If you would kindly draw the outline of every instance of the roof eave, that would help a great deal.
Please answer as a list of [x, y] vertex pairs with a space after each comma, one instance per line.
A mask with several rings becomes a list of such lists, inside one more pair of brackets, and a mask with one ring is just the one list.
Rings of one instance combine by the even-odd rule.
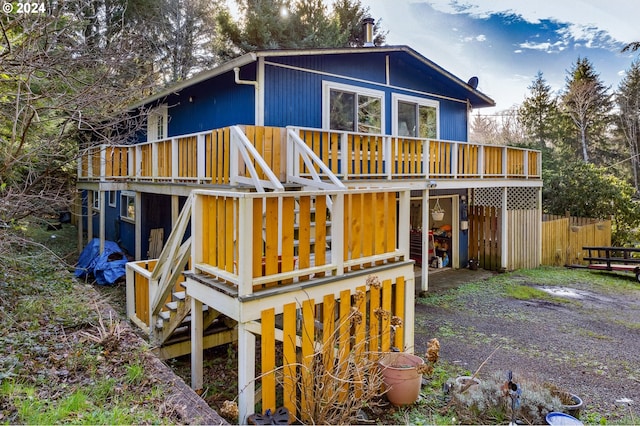
[[251, 52], [226, 62], [218, 67], [209, 70], [203, 71], [190, 78], [177, 83], [130, 106], [131, 110], [164, 98], [172, 94], [175, 94], [186, 88], [207, 80], [211, 78], [231, 71], [237, 67], [241, 67], [256, 61], [258, 56], [255, 53]]

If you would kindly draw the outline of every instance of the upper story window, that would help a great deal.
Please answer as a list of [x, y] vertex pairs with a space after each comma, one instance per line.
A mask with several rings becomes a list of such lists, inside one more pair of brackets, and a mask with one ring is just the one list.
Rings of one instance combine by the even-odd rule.
[[394, 107], [393, 134], [400, 136], [407, 136], [434, 139], [439, 139], [439, 103], [436, 101], [409, 96], [394, 94], [393, 99]]
[[163, 104], [151, 110], [148, 115], [147, 122], [147, 141], [153, 141], [165, 139], [167, 136], [167, 120], [168, 116], [167, 105]]
[[329, 82], [323, 82], [323, 128], [327, 129], [379, 134], [384, 133], [384, 93], [380, 91], [353, 86]]
[[100, 210], [100, 192], [98, 191], [91, 191], [93, 192], [92, 201], [92, 208], [95, 210]]

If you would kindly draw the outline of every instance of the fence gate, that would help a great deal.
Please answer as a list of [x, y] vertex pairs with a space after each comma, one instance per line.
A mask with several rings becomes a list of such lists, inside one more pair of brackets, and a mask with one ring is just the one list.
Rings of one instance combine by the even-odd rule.
[[500, 269], [501, 265], [501, 224], [500, 209], [495, 207], [479, 206], [471, 206], [469, 209], [469, 254], [471, 259], [477, 259], [479, 267], [488, 270], [496, 271]]

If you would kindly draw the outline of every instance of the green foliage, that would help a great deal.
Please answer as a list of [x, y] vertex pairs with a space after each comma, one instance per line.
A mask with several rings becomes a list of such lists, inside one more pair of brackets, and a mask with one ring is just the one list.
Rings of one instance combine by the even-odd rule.
[[612, 175], [605, 169], [591, 164], [579, 162], [564, 163], [556, 169], [544, 169], [543, 208], [545, 212], [553, 214], [563, 214], [568, 211], [575, 216], [607, 219], [613, 217], [613, 245], [619, 245], [629, 244], [637, 239], [634, 233], [640, 224], [640, 206], [632, 198], [635, 193], [635, 189], [627, 183]]
[[541, 149], [551, 146], [559, 140], [559, 134], [561, 117], [561, 113], [556, 100], [551, 91], [551, 87], [547, 84], [543, 76], [542, 72], [538, 72], [536, 78], [528, 88], [532, 93], [524, 100], [518, 111], [518, 120], [524, 129], [525, 133], [525, 137], [536, 142], [537, 146]]
[[[362, 23], [362, 19], [368, 15], [368, 7], [364, 7], [360, 0], [338, 0], [330, 11], [323, 0], [236, 0], [243, 18], [235, 21], [228, 10], [223, 9], [217, 16], [218, 34], [217, 46], [222, 57], [233, 57], [246, 52], [267, 49], [283, 49], [323, 47], [328, 48], [355, 46], [362, 46], [364, 42]], [[374, 28], [374, 43], [383, 44], [386, 34], [382, 32], [378, 23]]]
[[625, 76], [619, 86], [616, 96], [616, 101], [619, 111], [615, 117], [617, 134], [625, 143], [627, 149], [628, 159], [628, 163], [626, 158], [618, 163], [629, 164], [633, 183], [636, 191], [640, 191], [640, 181], [639, 177], [640, 169], [640, 60], [635, 60], [627, 71]]

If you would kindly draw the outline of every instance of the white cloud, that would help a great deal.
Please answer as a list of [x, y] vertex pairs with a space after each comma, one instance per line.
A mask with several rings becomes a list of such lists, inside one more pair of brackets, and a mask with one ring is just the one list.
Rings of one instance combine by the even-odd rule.
[[461, 0], [453, 2], [449, 0], [427, 0], [426, 3], [430, 4], [434, 9], [447, 13], [467, 13], [480, 18], [485, 18], [494, 13], [512, 13], [520, 16], [525, 20], [535, 24], [545, 19], [549, 19], [568, 24], [573, 37], [580, 39], [590, 32], [597, 32], [602, 31], [608, 34], [612, 39], [625, 44], [637, 40], [639, 37], [636, 16], [640, 9], [637, 0], [610, 0], [606, 2], [599, 0], [574, 0], [570, 1], [550, 0], [523, 1], [505, 0]]

